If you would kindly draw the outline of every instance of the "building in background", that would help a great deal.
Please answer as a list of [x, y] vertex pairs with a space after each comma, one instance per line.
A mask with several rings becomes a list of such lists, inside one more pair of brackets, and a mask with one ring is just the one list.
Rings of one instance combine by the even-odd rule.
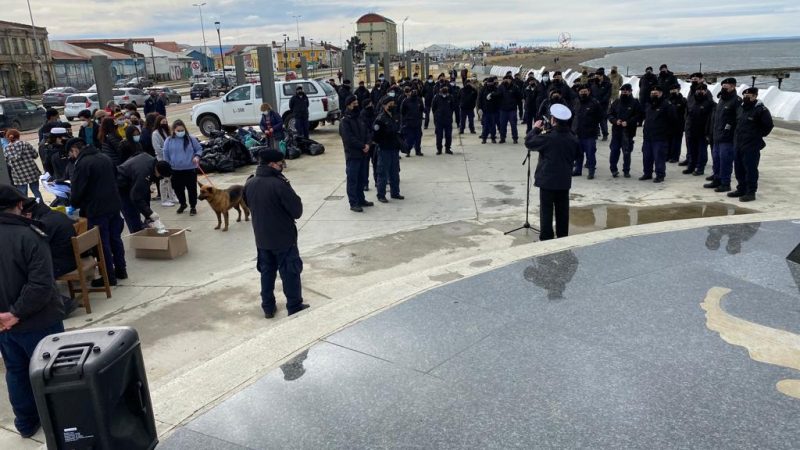
[[4, 21], [0, 21], [0, 94], [7, 96], [18, 96], [41, 92], [53, 86], [55, 82], [53, 74], [53, 62], [48, 44], [48, 33], [45, 27], [35, 27], [35, 39], [32, 25]]
[[462, 50], [452, 45], [444, 44], [446, 45], [439, 45], [435, 44], [427, 47], [422, 50], [422, 53], [426, 53], [430, 55], [434, 60], [443, 60], [456, 58], [461, 56], [463, 52]]
[[86, 89], [95, 83], [93, 69], [91, 61], [92, 56], [106, 56], [110, 63], [113, 80], [145, 75], [145, 67], [144, 56], [135, 52], [104, 45], [96, 46], [81, 46], [72, 44], [66, 41], [51, 41], [50, 44], [55, 76], [55, 84], [59, 86], [70, 86], [79, 89]]
[[359, 18], [356, 23], [358, 37], [362, 43], [366, 44], [365, 54], [381, 54], [388, 52], [392, 55], [396, 55], [398, 51], [397, 26], [395, 22], [390, 19], [375, 13], [368, 13]]
[[200, 62], [201, 66], [203, 72], [209, 72], [214, 70], [215, 66], [215, 61], [213, 57], [203, 53], [203, 46], [182, 46], [183, 55], [191, 59]]
[[301, 55], [305, 57], [307, 62], [312, 69], [336, 67], [341, 67], [341, 48], [330, 44], [312, 40], [307, 40], [302, 36], [300, 41], [294, 41], [290, 40], [282, 42], [273, 41], [272, 46], [277, 56], [277, 67], [279, 71], [296, 71], [300, 70], [300, 59]]

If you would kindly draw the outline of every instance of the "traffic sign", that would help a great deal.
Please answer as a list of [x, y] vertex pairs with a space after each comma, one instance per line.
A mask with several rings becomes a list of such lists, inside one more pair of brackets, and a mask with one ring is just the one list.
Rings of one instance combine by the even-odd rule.
[[191, 63], [191, 68], [194, 76], [195, 75], [200, 75], [201, 73], [201, 65], [199, 61], [194, 59]]

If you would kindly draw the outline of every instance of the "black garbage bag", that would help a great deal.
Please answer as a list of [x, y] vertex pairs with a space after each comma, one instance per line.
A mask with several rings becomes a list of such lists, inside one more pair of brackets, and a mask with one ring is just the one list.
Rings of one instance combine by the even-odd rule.
[[301, 137], [303, 136], [295, 136], [294, 139], [295, 145], [300, 149], [302, 153], [310, 154], [310, 147], [315, 144], [320, 145], [318, 142], [312, 139]]
[[294, 146], [287, 146], [286, 154], [285, 158], [290, 160], [299, 158], [301, 156], [301, 152], [300, 149]]
[[324, 153], [325, 149], [324, 145], [318, 143], [314, 143], [314, 144], [309, 145], [309, 149], [308, 153], [313, 156], [316, 156], [321, 154]]
[[234, 161], [230, 158], [224, 155], [217, 164], [217, 172], [221, 173], [225, 173], [234, 172], [236, 168]]

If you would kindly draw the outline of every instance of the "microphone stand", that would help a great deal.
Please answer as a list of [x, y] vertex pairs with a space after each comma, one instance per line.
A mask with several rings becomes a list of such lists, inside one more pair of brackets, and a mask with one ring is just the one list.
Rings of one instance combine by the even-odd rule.
[[540, 233], [540, 230], [530, 225], [529, 218], [530, 201], [531, 181], [531, 150], [527, 148], [527, 153], [525, 159], [523, 160], [522, 165], [527, 165], [527, 179], [526, 202], [526, 210], [525, 221], [523, 225], [521, 226], [506, 232], [503, 234], [506, 235], [524, 229], [528, 230], [528, 229], [532, 230], [537, 233]]

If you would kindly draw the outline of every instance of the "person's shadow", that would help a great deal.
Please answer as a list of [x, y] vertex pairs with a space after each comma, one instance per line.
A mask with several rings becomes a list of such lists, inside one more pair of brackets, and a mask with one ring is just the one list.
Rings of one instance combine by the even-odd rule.
[[564, 298], [563, 295], [567, 285], [572, 279], [578, 268], [579, 260], [571, 250], [535, 257], [530, 265], [524, 270], [524, 278], [528, 281], [547, 291], [549, 300], [559, 300]]
[[307, 359], [308, 353], [308, 348], [286, 363], [280, 366], [280, 368], [284, 376], [284, 380], [289, 381], [297, 380], [305, 374], [305, 369], [302, 363]]
[[742, 243], [751, 239], [758, 231], [760, 227], [761, 223], [749, 223], [747, 224], [739, 224], [712, 226], [708, 228], [708, 234], [705, 245], [710, 251], [715, 251], [720, 248], [722, 239], [726, 236], [728, 237], [726, 248], [727, 253], [733, 255], [741, 252]]

